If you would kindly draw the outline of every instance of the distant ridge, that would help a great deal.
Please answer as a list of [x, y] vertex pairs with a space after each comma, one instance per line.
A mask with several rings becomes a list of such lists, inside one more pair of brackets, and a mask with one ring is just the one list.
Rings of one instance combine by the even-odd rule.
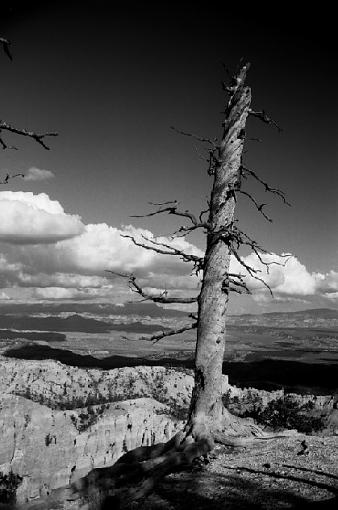
[[51, 302], [29, 303], [17, 303], [5, 302], [0, 304], [0, 314], [33, 314], [40, 313], [51, 314], [56, 314], [64, 312], [71, 312], [75, 314], [90, 313], [100, 315], [134, 315], [156, 317], [176, 317], [187, 316], [186, 312], [172, 309], [165, 309], [153, 303], [142, 303], [138, 302], [130, 303], [126, 303], [122, 306], [109, 303], [87, 303], [69, 302], [55, 303]]
[[284, 316], [288, 315], [296, 317], [303, 317], [308, 316], [309, 318], [314, 317], [312, 318], [334, 319], [338, 319], [338, 310], [334, 309], [324, 308], [320, 308], [316, 309], [308, 309], [300, 311], [284, 312], [266, 312], [261, 315], [268, 316]]
[[[153, 303], [136, 302], [119, 305], [109, 303], [67, 302], [14, 303], [10, 302], [0, 303], [0, 315], [15, 314], [25, 314], [29, 315], [34, 314], [41, 313], [53, 315], [66, 312], [75, 314], [88, 313], [105, 316], [103, 315], [148, 316], [154, 318], [161, 317], [174, 318], [187, 316], [186, 312], [174, 309], [163, 308]], [[297, 311], [280, 311], [266, 312], [259, 314], [248, 313], [240, 314], [229, 314], [229, 317], [236, 318], [252, 318], [265, 317], [269, 319], [277, 318], [314, 319], [338, 319], [338, 309], [322, 308], [315, 308]]]
[[232, 314], [231, 317], [266, 317], [270, 318], [287, 317], [301, 318], [306, 319], [306, 318], [338, 319], [338, 309], [322, 308], [316, 308], [314, 309], [309, 309], [298, 311], [282, 311], [266, 312], [259, 314], [255, 314], [251, 313], [236, 315]]

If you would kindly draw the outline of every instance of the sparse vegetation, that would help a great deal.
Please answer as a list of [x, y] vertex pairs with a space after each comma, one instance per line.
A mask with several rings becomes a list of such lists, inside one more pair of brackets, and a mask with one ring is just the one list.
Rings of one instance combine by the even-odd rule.
[[16, 490], [22, 481], [22, 477], [10, 471], [7, 475], [0, 472], [0, 503], [11, 504], [15, 503], [16, 497]]
[[278, 399], [270, 402], [263, 411], [258, 412], [256, 416], [252, 416], [260, 424], [276, 429], [282, 428], [291, 429], [295, 429], [302, 433], [309, 434], [322, 430], [325, 426], [325, 417], [319, 415], [313, 411], [313, 406], [311, 402], [301, 405], [287, 395], [283, 398]]
[[76, 418], [75, 414], [71, 415], [71, 419], [74, 425], [79, 432], [81, 432], [87, 429], [92, 425], [96, 423], [98, 419], [104, 412], [109, 406], [109, 404], [103, 404], [99, 406], [88, 406], [87, 413], [84, 409]]
[[189, 408], [188, 403], [186, 406], [182, 406], [178, 405], [176, 401], [172, 400], [168, 405], [168, 409], [167, 409], [160, 410], [155, 412], [158, 414], [166, 414], [177, 420], [181, 421], [185, 421], [186, 420], [188, 416], [188, 412]]
[[229, 408], [233, 414], [243, 417], [251, 417], [258, 423], [274, 430], [287, 429], [295, 429], [302, 433], [309, 434], [318, 432], [324, 429], [326, 425], [326, 419], [327, 411], [316, 409], [315, 404], [311, 401], [304, 403], [300, 403], [291, 395], [285, 395], [274, 399], [265, 404], [259, 393], [248, 391], [246, 398], [239, 398], [236, 394], [232, 397], [230, 393], [223, 395], [223, 402]]

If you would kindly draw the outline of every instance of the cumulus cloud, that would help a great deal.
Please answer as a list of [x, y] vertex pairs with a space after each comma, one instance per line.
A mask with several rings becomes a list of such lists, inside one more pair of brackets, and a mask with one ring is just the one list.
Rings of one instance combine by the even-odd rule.
[[[125, 272], [136, 272], [138, 277], [145, 278], [168, 275], [174, 279], [180, 276], [188, 275], [191, 270], [191, 266], [186, 265], [176, 257], [170, 256], [162, 256], [154, 252], [135, 245], [129, 238], [122, 237], [125, 235], [132, 235], [141, 240], [143, 235], [149, 238], [154, 238], [153, 234], [149, 231], [128, 226], [120, 229], [103, 224], [90, 225], [84, 227], [83, 233], [71, 239], [61, 241], [51, 245], [12, 247], [8, 252], [11, 260], [23, 263], [29, 268], [31, 274], [41, 273], [52, 274], [57, 272], [62, 273], [90, 275], [101, 275], [106, 270]], [[183, 239], [178, 242], [163, 238], [169, 244], [171, 243], [182, 248], [191, 253], [201, 253], [198, 249]]]
[[[24, 289], [37, 299], [100, 299], [119, 300], [128, 299], [128, 288], [125, 280], [108, 274], [104, 271], [132, 272], [137, 276], [142, 287], [154, 293], [165, 289], [177, 295], [196, 295], [200, 288], [200, 279], [191, 275], [191, 265], [183, 263], [179, 257], [159, 254], [135, 245], [132, 240], [122, 236], [131, 235], [141, 242], [145, 242], [144, 237], [164, 243], [191, 254], [203, 257], [203, 252], [184, 238], [171, 239], [164, 237], [155, 238], [152, 232], [129, 225], [121, 228], [110, 226], [105, 223], [84, 225], [79, 216], [67, 214], [59, 202], [51, 199], [47, 194], [0, 192], [0, 212], [2, 220], [0, 227], [0, 241], [7, 243], [1, 245], [0, 258], [0, 288], [15, 286]], [[293, 301], [306, 304], [308, 299], [319, 297], [327, 303], [337, 300], [338, 272], [332, 270], [327, 273], [313, 273], [295, 256], [286, 257], [276, 254], [263, 254], [264, 260], [270, 264], [269, 273], [254, 253], [244, 256], [244, 262], [258, 271], [258, 275], [271, 287], [277, 302]], [[263, 284], [250, 276], [236, 259], [231, 259], [231, 272], [243, 274], [256, 302], [267, 303], [272, 299]]]
[[338, 303], [338, 292], [334, 292], [330, 293], [325, 293], [324, 296], [328, 299], [333, 301], [337, 301]]
[[[310, 273], [304, 265], [294, 256], [285, 257], [275, 254], [266, 254], [262, 256], [263, 260], [269, 264], [269, 269], [267, 272], [267, 267], [262, 263], [254, 253], [243, 258], [244, 262], [258, 271], [257, 276], [265, 281], [273, 291], [279, 294], [299, 296], [313, 295], [318, 287], [318, 280], [316, 275]], [[265, 291], [266, 289], [262, 282], [258, 281], [248, 274], [236, 259], [231, 259], [231, 272], [244, 274], [249, 288], [255, 291]]]
[[325, 275], [324, 275], [320, 273], [315, 273], [315, 276], [318, 282], [318, 285], [320, 289], [324, 292], [328, 293], [332, 292], [333, 293], [338, 290], [338, 272], [333, 270], [332, 270]]
[[82, 298], [85, 293], [82, 291], [75, 288], [51, 287], [47, 287], [45, 288], [40, 288], [34, 289], [33, 297], [37, 299], [48, 300], [60, 300], [77, 299]]
[[35, 167], [30, 167], [26, 173], [25, 172], [24, 179], [26, 181], [39, 181], [54, 178], [55, 176], [53, 172], [49, 170], [40, 169]]
[[[144, 238], [155, 239], [152, 232], [129, 225], [120, 229], [102, 223], [83, 226], [82, 232], [70, 239], [64, 239], [48, 245], [44, 241], [34, 244], [6, 244], [6, 255], [0, 259], [0, 275], [1, 273], [1, 259], [6, 277], [3, 282], [3, 286], [11, 284], [28, 289], [37, 289], [33, 292], [35, 298], [43, 299], [82, 298], [112, 295], [112, 288], [119, 288], [119, 295], [123, 294], [122, 287], [128, 289], [125, 280], [106, 274], [105, 270], [124, 272], [135, 272], [143, 286], [158, 289], [168, 288], [180, 293], [184, 290], [191, 291], [197, 289], [199, 282], [198, 278], [190, 276], [191, 268], [176, 257], [160, 255], [154, 252], [135, 245], [132, 240], [122, 236], [131, 235], [141, 242], [145, 242]], [[9, 202], [10, 200], [33, 206], [41, 215], [41, 210], [56, 215], [63, 215], [64, 211], [59, 202], [50, 200], [46, 194], [36, 195], [21, 193], [13, 195], [9, 193], [2, 197]], [[193, 254], [204, 255], [199, 249], [182, 238], [173, 240], [162, 236], [156, 240]], [[56, 289], [73, 289], [63, 293]]]
[[61, 273], [59, 272], [51, 274], [41, 273], [32, 274], [26, 273], [22, 270], [19, 270], [14, 276], [18, 285], [25, 287], [51, 287], [74, 288], [100, 288], [107, 284], [107, 278], [96, 276], [91, 276], [76, 274]]
[[4, 191], [0, 193], [0, 241], [10, 243], [19, 244], [55, 243], [57, 241], [73, 237], [79, 235], [84, 229], [81, 219], [78, 215], [74, 215], [66, 214], [60, 203], [52, 200], [44, 193], [35, 195], [30, 192], [20, 192]]
[[[243, 258], [244, 262], [258, 271], [257, 275], [264, 280], [274, 293], [273, 301], [280, 302], [301, 303], [305, 306], [316, 306], [316, 301], [319, 306], [326, 306], [338, 300], [338, 273], [332, 270], [327, 273], [310, 272], [295, 256], [284, 257], [281, 255], [273, 254], [263, 255], [263, 260], [269, 263], [278, 262], [269, 266], [269, 271], [259, 260], [253, 253]], [[243, 274], [246, 279], [247, 286], [251, 290], [253, 298], [257, 303], [268, 303], [272, 301], [271, 297], [268, 290], [263, 283], [250, 276], [239, 263], [236, 259], [231, 259], [231, 271]]]
[[90, 288], [86, 289], [70, 288], [56, 287], [34, 288], [32, 293], [32, 297], [39, 300], [92, 300], [98, 298], [105, 298], [110, 300], [112, 299], [114, 290], [112, 286], [96, 289], [92, 289]]

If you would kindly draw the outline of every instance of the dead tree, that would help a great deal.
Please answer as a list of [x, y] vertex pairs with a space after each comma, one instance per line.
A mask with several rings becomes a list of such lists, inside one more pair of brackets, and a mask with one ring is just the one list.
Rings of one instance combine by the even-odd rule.
[[147, 494], [158, 480], [168, 473], [190, 464], [196, 458], [207, 454], [217, 442], [227, 445], [244, 445], [253, 441], [267, 438], [257, 426], [231, 415], [224, 407], [222, 401], [222, 368], [225, 345], [226, 314], [229, 296], [232, 291], [250, 293], [243, 273], [230, 273], [229, 269], [231, 256], [237, 260], [245, 273], [258, 280], [270, 290], [257, 269], [247, 264], [238, 253], [241, 246], [249, 247], [268, 268], [269, 264], [264, 262], [264, 253], [268, 253], [255, 240], [239, 229], [234, 214], [238, 194], [244, 194], [267, 220], [271, 221], [264, 211], [265, 204], [259, 204], [253, 196], [242, 188], [242, 181], [250, 177], [261, 183], [266, 191], [274, 194], [287, 203], [283, 191], [271, 187], [252, 170], [243, 165], [242, 156], [246, 133], [246, 122], [249, 114], [259, 118], [265, 123], [275, 124], [264, 111], [258, 112], [251, 109], [251, 88], [245, 84], [249, 63], [241, 67], [225, 90], [228, 95], [220, 140], [201, 137], [181, 131], [183, 135], [191, 136], [208, 146], [208, 172], [213, 182], [208, 208], [197, 217], [189, 211], [180, 208], [177, 201], [153, 204], [157, 209], [143, 216], [162, 214], [171, 214], [188, 220], [188, 224], [180, 227], [172, 236], [185, 236], [198, 229], [202, 229], [207, 236], [206, 251], [203, 258], [185, 252], [169, 244], [145, 237], [137, 238], [127, 235], [135, 245], [166, 255], [179, 256], [183, 261], [191, 263], [196, 274], [203, 272], [201, 292], [198, 296], [186, 298], [170, 296], [166, 291], [155, 295], [147, 293], [138, 282], [135, 274], [113, 274], [128, 279], [130, 288], [144, 300], [150, 300], [156, 303], [198, 303], [198, 315], [191, 314], [192, 324], [186, 327], [152, 336], [153, 341], [194, 328], [198, 329], [195, 358], [195, 382], [187, 421], [182, 431], [165, 444], [137, 448], [125, 455], [111, 468], [93, 470], [86, 478], [75, 484], [75, 494], [85, 494], [90, 508], [95, 510], [108, 497], [119, 497], [121, 508]]
[[[46, 137], [54, 137], [59, 135], [55, 132], [40, 133], [22, 128], [19, 128], [1, 119], [0, 120], [0, 147], [4, 150], [17, 150], [18, 148], [13, 145], [9, 145], [4, 135], [6, 133], [10, 133], [34, 140], [37, 143], [47, 150], [50, 149], [46, 142]], [[14, 60], [10, 49], [11, 44], [9, 40], [5, 38], [0, 36], [0, 44], [4, 52], [10, 61]], [[0, 184], [7, 185], [11, 179], [18, 177], [24, 177], [24, 174], [20, 173], [13, 174], [7, 173], [4, 177], [0, 179]]]

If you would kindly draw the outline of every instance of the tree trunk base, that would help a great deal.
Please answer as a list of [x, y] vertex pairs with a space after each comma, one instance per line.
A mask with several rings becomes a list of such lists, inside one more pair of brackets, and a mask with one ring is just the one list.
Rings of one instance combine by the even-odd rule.
[[257, 441], [277, 437], [267, 435], [253, 422], [232, 415], [224, 409], [220, 420], [206, 422], [195, 418], [189, 421], [183, 430], [179, 432], [168, 442], [146, 447], [140, 447], [126, 453], [112, 466], [108, 468], [98, 468], [91, 471], [87, 476], [72, 484], [66, 495], [66, 499], [70, 500], [81, 499], [88, 510], [102, 510], [110, 508], [132, 508], [132, 504], [146, 497], [160, 480], [168, 474], [189, 468], [194, 460], [202, 456], [206, 457], [213, 449], [216, 443], [234, 447], [246, 447]]

